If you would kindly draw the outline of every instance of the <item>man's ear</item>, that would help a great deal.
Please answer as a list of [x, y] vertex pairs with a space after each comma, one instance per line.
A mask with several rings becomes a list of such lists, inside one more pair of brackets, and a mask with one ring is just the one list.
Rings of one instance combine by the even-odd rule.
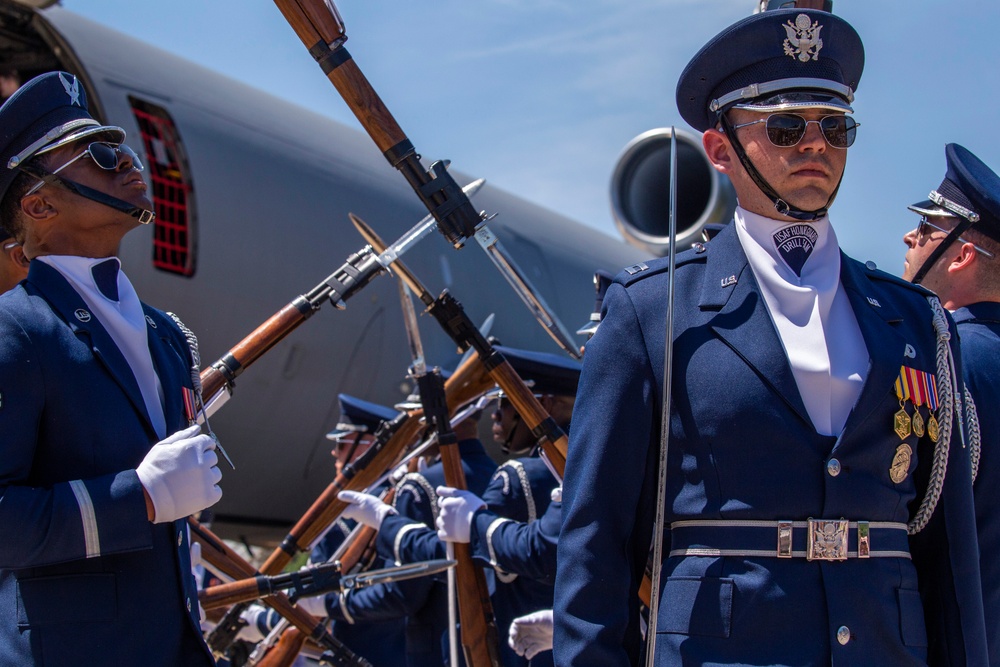
[[20, 205], [22, 213], [29, 218], [36, 221], [48, 220], [58, 215], [58, 211], [49, 198], [39, 192], [22, 197]]
[[724, 174], [730, 174], [733, 170], [735, 156], [728, 138], [722, 131], [714, 128], [710, 128], [704, 132], [702, 137], [703, 147], [709, 161], [716, 170]]
[[957, 248], [958, 252], [953, 257], [947, 268], [949, 273], [953, 273], [972, 268], [979, 259], [977, 256], [977, 252], [973, 244], [968, 242], [962, 244]]
[[22, 246], [18, 245], [8, 251], [11, 258], [15, 265], [23, 269], [27, 270], [31, 261], [25, 256]]

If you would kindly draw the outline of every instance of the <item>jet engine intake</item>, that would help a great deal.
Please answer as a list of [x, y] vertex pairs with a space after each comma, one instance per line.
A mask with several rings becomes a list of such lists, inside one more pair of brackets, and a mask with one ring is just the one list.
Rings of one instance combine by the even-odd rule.
[[[656, 256], [665, 256], [669, 249], [669, 196], [671, 128], [658, 128], [642, 133], [627, 144], [615, 167], [611, 183], [612, 211], [616, 225], [627, 242]], [[695, 242], [704, 240], [702, 233], [706, 225], [730, 222], [736, 204], [735, 192], [728, 179], [713, 168], [703, 150], [700, 136], [683, 130], [675, 130], [677, 141], [677, 251], [687, 249]]]

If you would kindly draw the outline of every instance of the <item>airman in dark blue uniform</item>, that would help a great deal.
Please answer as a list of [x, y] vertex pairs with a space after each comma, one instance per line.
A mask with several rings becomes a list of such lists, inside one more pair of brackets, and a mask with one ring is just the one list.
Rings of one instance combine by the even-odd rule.
[[[405, 665], [405, 649], [404, 620], [400, 618], [391, 618], [383, 621], [359, 622], [334, 621], [333, 634], [355, 653], [364, 657], [374, 665], [389, 667]], [[390, 421], [399, 413], [388, 408], [341, 393], [338, 397], [341, 414], [340, 422], [327, 437], [336, 442], [334, 453], [338, 462], [338, 469], [363, 453], [371, 442], [371, 437], [382, 421]], [[311, 553], [310, 562], [318, 564], [328, 562], [357, 524], [352, 520], [341, 517], [334, 525], [317, 543]], [[381, 558], [375, 567], [382, 567], [390, 565]]]
[[[841, 254], [829, 215], [857, 129], [850, 112], [865, 57], [859, 36], [845, 21], [823, 11], [791, 9], [760, 13], [726, 28], [696, 55], [681, 75], [676, 96], [681, 115], [699, 131], [710, 163], [731, 179], [740, 202], [732, 222], [709, 242], [678, 254], [672, 276], [666, 259], [637, 264], [620, 273], [606, 295], [600, 328], [587, 345], [567, 459], [554, 610], [556, 663], [563, 667], [636, 665], [643, 652], [638, 594], [654, 538], [662, 541], [657, 615], [649, 619], [656, 665], [866, 665], [985, 664], [987, 660], [968, 449], [959, 430], [961, 379], [954, 324], [931, 293]], [[668, 439], [663, 531], [654, 531], [663, 408], [668, 281], [674, 281], [671, 394], [665, 427]]]
[[7, 667], [79, 665], [214, 665], [202, 636], [185, 517], [216, 503], [221, 496], [215, 441], [195, 427], [197, 349], [170, 315], [141, 303], [114, 254], [124, 234], [153, 217], [137, 155], [125, 145], [123, 129], [101, 125], [88, 114], [86, 93], [75, 75], [54, 71], [29, 81], [0, 108], [0, 220], [31, 261], [27, 280], [0, 297], [0, 605], [5, 611], [0, 624], [0, 665]]
[[908, 247], [903, 277], [935, 291], [945, 307], [952, 312], [960, 336], [963, 371], [967, 388], [976, 406], [982, 450], [980, 457], [973, 456], [974, 488], [986, 624], [991, 665], [1000, 665], [1000, 561], [994, 557], [1000, 547], [1000, 515], [996, 495], [1000, 482], [1000, 414], [1000, 332], [1000, 177], [976, 156], [960, 145], [950, 143], [945, 150], [947, 169], [944, 181], [930, 193], [930, 198], [908, 207], [922, 217], [917, 226], [903, 237]]

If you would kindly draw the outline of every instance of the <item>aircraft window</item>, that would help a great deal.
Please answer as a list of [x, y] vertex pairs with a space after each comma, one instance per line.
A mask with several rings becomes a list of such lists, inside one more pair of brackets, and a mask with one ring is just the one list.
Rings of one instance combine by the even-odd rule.
[[142, 136], [149, 171], [153, 186], [152, 197], [156, 214], [154, 225], [153, 254], [154, 268], [190, 277], [194, 275], [196, 266], [195, 217], [194, 196], [186, 154], [175, 125], [169, 113], [164, 108], [130, 96], [131, 106]]

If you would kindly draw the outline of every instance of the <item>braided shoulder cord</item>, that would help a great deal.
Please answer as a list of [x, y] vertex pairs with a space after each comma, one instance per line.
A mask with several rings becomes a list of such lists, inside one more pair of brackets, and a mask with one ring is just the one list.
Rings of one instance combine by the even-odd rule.
[[972, 470], [972, 482], [974, 483], [978, 475], [981, 455], [981, 435], [977, 409], [970, 392], [965, 386], [965, 408], [969, 440], [969, 452]]
[[937, 336], [936, 357], [936, 374], [940, 389], [939, 394], [941, 398], [940, 413], [940, 437], [935, 446], [931, 471], [926, 494], [915, 515], [908, 525], [908, 534], [913, 535], [919, 533], [928, 524], [940, 498], [947, 469], [953, 420], [957, 416], [961, 433], [962, 423], [961, 411], [954, 408], [959, 399], [955, 391], [958, 385], [954, 372], [954, 365], [949, 344], [951, 336], [945, 311], [936, 297], [928, 297], [928, 301], [933, 311], [933, 325]]
[[201, 362], [198, 341], [196, 336], [183, 322], [175, 313], [167, 312], [166, 314], [171, 318], [178, 327], [184, 336], [188, 344], [190, 351], [193, 364], [191, 368], [191, 379], [195, 392], [199, 398], [200, 403], [202, 396], [202, 387], [200, 379], [200, 370]]

